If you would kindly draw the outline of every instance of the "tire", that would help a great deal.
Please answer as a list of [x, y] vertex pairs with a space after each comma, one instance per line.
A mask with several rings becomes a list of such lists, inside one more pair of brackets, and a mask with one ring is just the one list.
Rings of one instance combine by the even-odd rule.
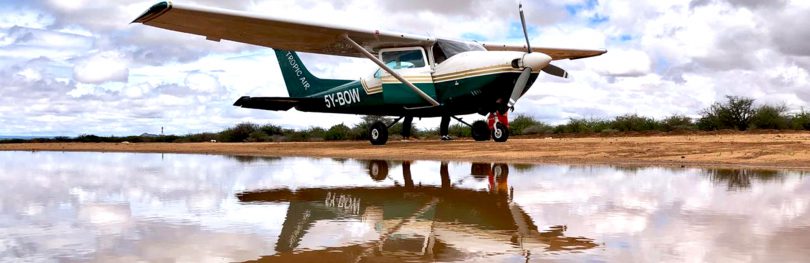
[[492, 173], [498, 182], [506, 182], [508, 178], [509, 172], [509, 166], [505, 164], [494, 164], [492, 168]]
[[388, 130], [387, 126], [383, 123], [378, 121], [374, 123], [371, 127], [369, 131], [369, 139], [372, 145], [386, 145], [388, 138]]
[[369, 162], [368, 167], [369, 176], [375, 181], [381, 181], [385, 180], [388, 176], [389, 170], [389, 164], [385, 161], [374, 160]]
[[472, 136], [475, 141], [489, 141], [490, 139], [490, 131], [488, 125], [485, 121], [477, 121], [472, 124], [471, 130]]
[[496, 123], [495, 128], [492, 132], [492, 138], [497, 142], [505, 142], [508, 140], [509, 136], [509, 130], [504, 124], [500, 123]]

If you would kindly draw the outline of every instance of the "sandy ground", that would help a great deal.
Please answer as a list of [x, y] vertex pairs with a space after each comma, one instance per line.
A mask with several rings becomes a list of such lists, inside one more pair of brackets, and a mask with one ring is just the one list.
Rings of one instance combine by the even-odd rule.
[[810, 170], [810, 133], [785, 134], [692, 135], [606, 138], [571, 138], [511, 139], [508, 143], [476, 142], [463, 140], [450, 142], [430, 141], [391, 141], [387, 146], [372, 146], [367, 142], [256, 143], [199, 143], [181, 144], [151, 143], [135, 144], [95, 143], [11, 144], [0, 145], [0, 151], [60, 151], [115, 152], [179, 153], [243, 155], [260, 156], [296, 156], [396, 160], [434, 160], [521, 163], [553, 163], [680, 166], [769, 168]]

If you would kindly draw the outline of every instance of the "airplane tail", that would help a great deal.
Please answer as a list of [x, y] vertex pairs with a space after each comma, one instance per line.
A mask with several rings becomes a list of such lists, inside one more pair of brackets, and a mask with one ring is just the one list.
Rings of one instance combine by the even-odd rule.
[[347, 80], [321, 79], [314, 76], [305, 66], [296, 52], [283, 50], [274, 50], [286, 85], [291, 98], [301, 98], [317, 94], [341, 85], [351, 82]]

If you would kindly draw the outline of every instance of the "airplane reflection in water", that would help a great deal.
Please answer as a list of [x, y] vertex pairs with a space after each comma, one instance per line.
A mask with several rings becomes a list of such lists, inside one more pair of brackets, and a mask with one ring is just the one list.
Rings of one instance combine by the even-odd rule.
[[[414, 184], [411, 177], [410, 162], [402, 162], [404, 186], [397, 183], [390, 187], [312, 188], [295, 190], [278, 189], [238, 193], [237, 198], [243, 203], [268, 203], [289, 202], [286, 218], [276, 246], [277, 255], [265, 257], [259, 260], [300, 262], [319, 261], [327, 257], [333, 261], [394, 260], [398, 261], [419, 260], [437, 261], [458, 260], [478, 256], [512, 255], [529, 260], [532, 253], [586, 250], [598, 246], [589, 238], [565, 236], [566, 226], [556, 226], [541, 232], [528, 214], [517, 204], [512, 201], [513, 190], [508, 185], [509, 166], [502, 164], [472, 164], [471, 173], [477, 180], [488, 180], [488, 189], [481, 191], [457, 188], [451, 183], [447, 163], [442, 163], [440, 168], [441, 186]], [[318, 250], [301, 249], [301, 244], [306, 235], [323, 235], [322, 231], [307, 231], [321, 223], [353, 221], [360, 221], [365, 229], [356, 230], [356, 225], [338, 230], [374, 234], [364, 235], [365, 239], [343, 244], [320, 245]], [[388, 163], [384, 161], [370, 161], [369, 174], [376, 182], [388, 178]], [[328, 244], [331, 237], [316, 238]]]

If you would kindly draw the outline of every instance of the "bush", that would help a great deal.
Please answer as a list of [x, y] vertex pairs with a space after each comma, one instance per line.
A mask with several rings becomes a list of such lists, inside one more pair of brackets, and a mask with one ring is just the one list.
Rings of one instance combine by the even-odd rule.
[[697, 129], [696, 125], [691, 118], [686, 116], [680, 115], [675, 115], [664, 119], [661, 123], [661, 128], [665, 131], [669, 132], [676, 131], [692, 131]]
[[227, 129], [219, 134], [219, 141], [224, 142], [245, 142], [250, 136], [254, 132], [259, 131], [259, 126], [255, 124], [249, 123], [241, 123], [232, 128]]
[[781, 106], [775, 106], [765, 105], [756, 109], [755, 113], [751, 120], [752, 125], [757, 129], [773, 129], [777, 130], [788, 129], [790, 126], [790, 120], [786, 114], [787, 110], [787, 107], [783, 105]]
[[510, 133], [514, 135], [521, 135], [525, 134], [524, 130], [532, 126], [540, 125], [541, 123], [535, 120], [531, 117], [522, 114], [518, 114], [510, 123]]
[[261, 130], [259, 130], [251, 133], [246, 140], [248, 142], [269, 142], [273, 141], [272, 137]]
[[795, 130], [810, 130], [810, 113], [802, 111], [804, 112], [797, 114], [791, 118], [791, 128]]
[[[660, 126], [658, 122], [651, 118], [643, 117], [639, 116], [636, 114], [627, 115], [616, 117], [612, 123], [610, 124], [611, 128], [617, 130], [621, 132], [626, 132], [633, 131], [637, 132], [646, 131], [658, 130]], [[601, 129], [600, 132], [606, 129]]]
[[260, 129], [260, 131], [269, 136], [280, 135], [284, 135], [284, 129], [279, 126], [269, 124], [262, 126]]
[[606, 129], [610, 129], [610, 123], [606, 121], [593, 119], [588, 120], [584, 119], [577, 119], [571, 118], [568, 124], [561, 125], [557, 126], [554, 130], [555, 133], [593, 133], [600, 132]]
[[339, 124], [334, 126], [333, 126], [328, 130], [325, 132], [324, 136], [324, 140], [331, 141], [344, 140], [348, 139], [351, 132], [351, 129], [347, 126], [343, 124]]
[[449, 135], [453, 137], [462, 138], [467, 137], [471, 137], [471, 130], [468, 126], [461, 124], [454, 124], [449, 127]]

